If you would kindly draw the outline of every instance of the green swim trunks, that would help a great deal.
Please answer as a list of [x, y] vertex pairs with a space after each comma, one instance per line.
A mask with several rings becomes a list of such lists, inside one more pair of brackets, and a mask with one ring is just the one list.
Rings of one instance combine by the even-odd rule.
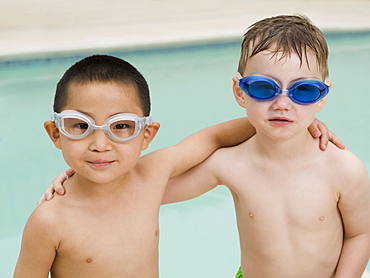
[[237, 273], [235, 278], [243, 278], [241, 270], [241, 269], [240, 267]]

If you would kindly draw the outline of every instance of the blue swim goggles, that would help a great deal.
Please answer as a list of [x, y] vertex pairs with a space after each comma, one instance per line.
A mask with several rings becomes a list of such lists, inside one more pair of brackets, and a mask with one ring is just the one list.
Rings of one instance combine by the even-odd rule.
[[239, 79], [239, 87], [250, 97], [258, 101], [269, 101], [275, 99], [279, 95], [285, 94], [295, 103], [303, 105], [307, 105], [315, 103], [319, 101], [326, 96], [329, 92], [329, 86], [319, 80], [309, 79], [300, 80], [293, 82], [289, 85], [287, 89], [282, 89], [273, 79], [263, 76], [255, 75], [251, 75], [246, 77], [242, 77], [238, 72], [237, 76]]

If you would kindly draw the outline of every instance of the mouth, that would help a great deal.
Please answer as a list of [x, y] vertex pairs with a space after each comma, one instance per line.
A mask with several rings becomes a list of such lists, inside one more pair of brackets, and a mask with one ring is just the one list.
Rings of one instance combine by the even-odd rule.
[[112, 164], [113, 162], [114, 164], [114, 161], [102, 160], [95, 160], [93, 161], [88, 161], [89, 165], [93, 167], [94, 168], [99, 168], [97, 169], [105, 168]]
[[275, 117], [270, 119], [269, 118], [269, 122], [275, 125], [287, 125], [293, 122], [293, 121], [288, 118], [284, 117]]

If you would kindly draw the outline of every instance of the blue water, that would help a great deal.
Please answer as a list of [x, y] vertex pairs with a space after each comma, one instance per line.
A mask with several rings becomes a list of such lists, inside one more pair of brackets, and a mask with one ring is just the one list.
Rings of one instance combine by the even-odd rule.
[[[1, 178], [0, 195], [0, 277], [11, 277], [18, 254], [22, 230], [28, 217], [42, 193], [55, 175], [67, 167], [60, 153], [52, 144], [43, 129], [43, 121], [48, 120], [51, 112], [54, 93], [56, 83], [67, 68], [82, 57], [73, 57], [55, 61], [51, 60], [32, 61], [32, 65], [25, 63], [0, 63], [0, 174]], [[152, 116], [163, 126], [148, 151], [175, 144], [188, 135], [208, 125], [238, 117], [244, 116], [244, 111], [234, 101], [231, 89], [231, 79], [236, 70], [239, 52], [239, 42], [226, 44], [198, 46], [179, 49], [168, 49], [164, 51], [146, 51], [114, 54], [127, 60], [136, 66], [148, 80], [152, 94]], [[227, 188], [219, 187], [199, 198], [179, 204], [162, 206], [160, 219], [161, 229], [160, 258], [161, 278], [176, 277], [180, 278], [199, 277], [232, 277], [239, 266], [238, 239], [232, 200]], [[333, 82], [333, 87], [324, 110], [317, 115], [325, 122], [366, 165], [370, 170], [370, 148], [368, 147], [370, 126], [370, 112], [369, 108], [370, 90], [367, 85], [370, 74], [370, 33], [351, 35], [327, 35], [330, 51], [330, 78]]]

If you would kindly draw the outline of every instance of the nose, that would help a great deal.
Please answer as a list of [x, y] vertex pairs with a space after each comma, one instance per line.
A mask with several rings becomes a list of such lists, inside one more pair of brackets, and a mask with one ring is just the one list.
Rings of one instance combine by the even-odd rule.
[[95, 130], [88, 136], [90, 140], [89, 149], [90, 151], [101, 152], [108, 151], [112, 149], [112, 142], [105, 133], [104, 130]]
[[292, 103], [292, 101], [286, 93], [287, 93], [286, 90], [283, 90], [282, 94], [278, 95], [273, 101], [272, 108], [275, 110], [285, 110], [287, 111], [291, 109], [293, 101]]

